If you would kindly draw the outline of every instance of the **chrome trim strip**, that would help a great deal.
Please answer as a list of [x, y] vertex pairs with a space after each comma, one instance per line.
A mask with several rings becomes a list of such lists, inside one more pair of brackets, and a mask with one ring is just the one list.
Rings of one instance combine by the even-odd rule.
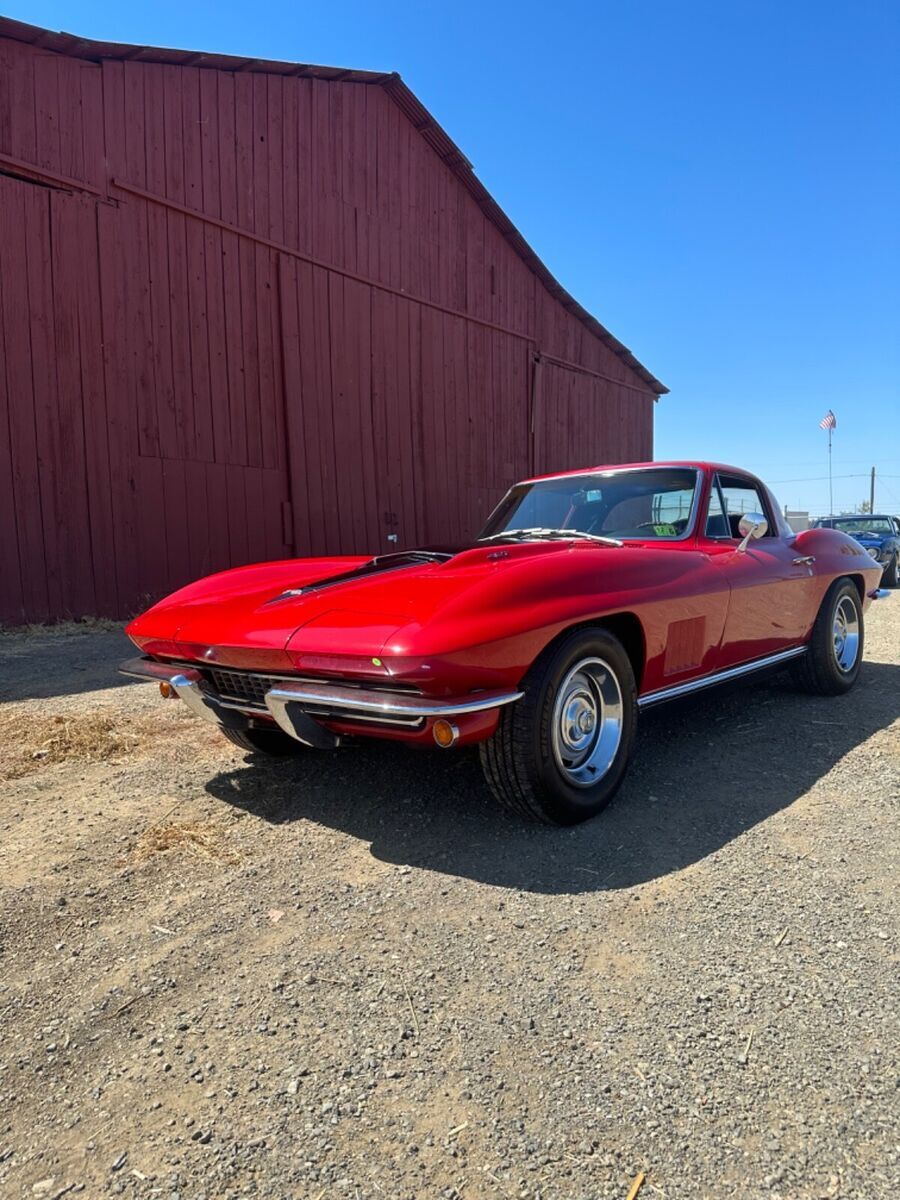
[[[203, 677], [198, 670], [170, 666], [141, 658], [137, 658], [120, 664], [119, 671], [130, 676], [147, 680], [168, 681], [195, 716], [210, 723], [218, 725], [222, 724], [216, 712], [217, 698], [214, 694], [210, 695], [203, 690]], [[228, 704], [221, 707], [233, 707]]]
[[250, 716], [269, 715], [265, 705], [261, 701], [257, 706], [233, 697], [227, 697], [217, 693], [211, 693], [215, 698], [215, 703], [220, 707], [240, 712]]
[[739, 665], [717, 673], [649, 693], [638, 698], [637, 705], [641, 709], [744, 676], [769, 667], [773, 667], [805, 654], [807, 650], [807, 646], [799, 646], [752, 662]]
[[169, 681], [194, 714], [212, 723], [221, 724], [216, 709], [235, 710], [250, 716], [267, 712], [292, 737], [298, 736], [285, 706], [296, 704], [304, 713], [308, 708], [325, 710], [308, 714], [319, 720], [355, 720], [418, 728], [429, 717], [442, 717], [487, 711], [517, 701], [524, 693], [480, 693], [465, 699], [441, 701], [432, 699], [413, 693], [384, 691], [377, 689], [285, 679], [283, 686], [272, 688], [265, 694], [265, 708], [223, 697], [208, 687], [200, 670], [156, 662], [146, 658], [136, 658], [119, 664], [119, 672], [142, 680]]
[[577, 469], [544, 476], [528, 477], [517, 481], [513, 486], [543, 482], [548, 482], [568, 478], [574, 479], [584, 476], [615, 475], [642, 471], [672, 469], [686, 469], [700, 472], [701, 468], [692, 463], [649, 462], [632, 466], [626, 465], [601, 466], [592, 468]]
[[284, 733], [310, 747], [322, 749], [333, 748], [339, 744], [339, 739], [305, 711], [287, 701], [274, 698], [269, 705], [270, 692], [266, 697], [270, 713]]
[[[323, 678], [300, 673], [291, 675], [258, 669], [232, 667], [214, 661], [197, 666], [183, 660], [173, 660], [163, 663], [142, 656], [119, 664], [119, 672], [130, 676], [152, 680], [170, 680], [173, 674], [178, 673], [205, 680], [204, 672], [218, 671], [243, 676], [247, 676], [293, 684], [300, 683], [316, 685], [326, 682]], [[392, 688], [389, 677], [385, 677], [387, 681], [383, 686], [379, 679], [366, 680], [358, 685], [354, 682], [342, 680], [339, 686], [364, 690], [385, 691], [388, 695], [399, 694], [421, 695], [420, 690], [412, 684]], [[222, 704], [226, 703], [221, 693], [215, 693]], [[258, 707], [261, 712], [265, 708], [262, 699]], [[238, 698], [229, 697], [233, 702]]]
[[[304, 709], [308, 714], [321, 721], [362, 722], [373, 723], [374, 719], [371, 714], [361, 713], [355, 713], [349, 710], [344, 710], [339, 713], [331, 712], [320, 712], [314, 709]], [[390, 725], [417, 731], [424, 726], [424, 718], [406, 716], [402, 717], [394, 717], [378, 716], [377, 721], [378, 725]]]
[[271, 689], [266, 695], [266, 703], [276, 720], [275, 706], [293, 702], [302, 705], [323, 706], [330, 709], [347, 709], [361, 715], [366, 714], [377, 720], [381, 716], [403, 715], [416, 718], [441, 717], [482, 712], [518, 701], [525, 694], [519, 691], [510, 693], [481, 693], [465, 699], [443, 701], [420, 696], [341, 687], [337, 685], [308, 685], [299, 683]]
[[[235, 667], [213, 660], [196, 666], [202, 672], [219, 672], [289, 683], [308, 683], [314, 685], [329, 681], [331, 677], [308, 674], [301, 672], [286, 674], [259, 668]], [[391, 681], [390, 676], [384, 676], [385, 684], [381, 683], [381, 676], [363, 680], [359, 684], [351, 680], [340, 680], [340, 686], [368, 688], [372, 690], [383, 690], [392, 693], [396, 691], [413, 694], [421, 694], [420, 689], [413, 684], [397, 684]], [[179, 660], [173, 660], [165, 666], [194, 669], [195, 663]]]
[[[298, 705], [299, 710], [318, 721], [365, 722], [370, 724], [376, 722], [380, 725], [390, 725], [415, 730], [421, 729], [425, 723], [425, 718], [416, 715], [388, 716], [380, 714], [376, 717], [367, 712], [348, 709], [339, 709], [322, 704]], [[278, 715], [267, 704], [260, 709], [254, 710], [255, 715], [273, 716], [280, 724]], [[272, 703], [281, 711], [294, 701], [273, 699]]]
[[207, 696], [202, 689], [201, 682], [182, 673], [178, 673], [169, 678], [178, 695], [186, 704], [193, 714], [201, 719], [218, 726], [222, 723], [216, 711], [216, 702], [214, 696]]
[[142, 657], [138, 657], [121, 663], [117, 669], [120, 673], [133, 677], [151, 680], [172, 682], [176, 676], [182, 676], [186, 681], [197, 682], [201, 681], [202, 677], [199, 671], [181, 665], [161, 663]]

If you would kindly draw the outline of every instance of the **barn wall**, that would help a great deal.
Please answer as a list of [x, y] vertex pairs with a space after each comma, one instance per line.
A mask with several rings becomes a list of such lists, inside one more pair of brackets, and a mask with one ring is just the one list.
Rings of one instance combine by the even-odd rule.
[[329, 551], [383, 551], [395, 545], [458, 540], [474, 532], [508, 484], [532, 471], [651, 457], [653, 395], [631, 368], [554, 298], [381, 86], [137, 62], [89, 62], [0, 38], [0, 552], [0, 622], [92, 614], [121, 615], [202, 573], [257, 559]]

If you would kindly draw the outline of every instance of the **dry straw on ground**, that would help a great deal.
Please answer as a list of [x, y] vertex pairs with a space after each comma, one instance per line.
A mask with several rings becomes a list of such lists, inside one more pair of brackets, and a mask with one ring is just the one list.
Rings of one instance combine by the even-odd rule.
[[174, 850], [182, 850], [196, 857], [223, 863], [233, 864], [239, 861], [239, 855], [223, 844], [222, 831], [218, 826], [210, 822], [189, 821], [159, 824], [148, 828], [140, 837], [131, 854], [131, 862], [143, 862], [156, 855]]
[[140, 740], [135, 722], [111, 715], [95, 712], [85, 714], [45, 717], [18, 712], [0, 718], [0, 778], [16, 778], [39, 769], [45, 765], [77, 759], [83, 761], [102, 761], [131, 752]]
[[180, 732], [182, 712], [153, 714], [139, 719], [112, 711], [97, 710], [44, 716], [14, 708], [7, 714], [0, 712], [0, 779], [15, 779], [40, 770], [46, 766], [70, 761], [99, 762], [118, 758], [157, 746], [161, 740]]

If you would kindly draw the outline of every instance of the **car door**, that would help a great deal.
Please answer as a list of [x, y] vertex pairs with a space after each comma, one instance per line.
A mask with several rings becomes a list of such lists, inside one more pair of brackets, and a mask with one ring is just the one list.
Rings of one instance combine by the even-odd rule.
[[[730, 595], [718, 660], [718, 670], [784, 651], [802, 642], [808, 632], [812, 590], [816, 587], [811, 564], [791, 547], [792, 538], [783, 534], [766, 492], [750, 477], [720, 472], [713, 478], [706, 518], [701, 530], [703, 548], [728, 582]], [[742, 551], [737, 526], [742, 515], [752, 512], [764, 514], [768, 527], [765, 536], [750, 540]]]

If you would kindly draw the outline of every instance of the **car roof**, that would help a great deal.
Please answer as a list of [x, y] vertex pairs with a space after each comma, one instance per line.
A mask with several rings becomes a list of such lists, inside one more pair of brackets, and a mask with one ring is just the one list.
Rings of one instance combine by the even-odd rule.
[[843, 521], [858, 520], [876, 519], [885, 520], [894, 520], [898, 519], [885, 513], [862, 513], [854, 514], [850, 514], [840, 514], [819, 518], [819, 520], [845, 520]]
[[647, 461], [628, 463], [620, 463], [586, 466], [578, 469], [539, 475], [519, 480], [522, 484], [554, 479], [609, 472], [620, 472], [629, 470], [655, 468], [661, 469], [672, 468], [689, 468], [707, 472], [741, 475], [758, 482], [762, 482], [753, 473], [745, 469], [722, 463], [694, 460], [668, 460], [664, 461]]

